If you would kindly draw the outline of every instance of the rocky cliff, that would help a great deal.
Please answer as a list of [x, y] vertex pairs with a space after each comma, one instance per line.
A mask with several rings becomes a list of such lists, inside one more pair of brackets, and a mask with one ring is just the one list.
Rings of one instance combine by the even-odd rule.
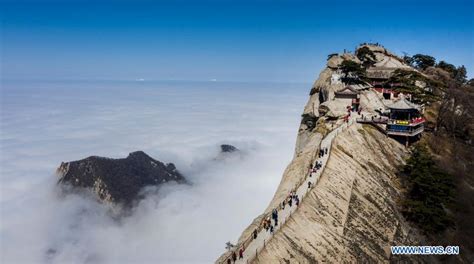
[[403, 146], [369, 126], [355, 125], [337, 137], [334, 143], [330, 158], [319, 182], [305, 198], [300, 207], [280, 231], [268, 243], [263, 251], [259, 253], [256, 263], [314, 263], [318, 262], [341, 263], [359, 262], [364, 263], [376, 263], [392, 261], [390, 245], [418, 245], [421, 238], [413, 228], [405, 222], [397, 207], [397, 203], [401, 197], [401, 188], [396, 173], [398, 166], [402, 165], [407, 152]]
[[239, 151], [239, 149], [232, 145], [226, 144], [222, 144], [221, 146], [220, 144], [221, 153], [230, 153], [234, 152]]
[[[409, 244], [420, 245], [421, 236], [405, 222], [399, 211], [397, 204], [403, 190], [396, 175], [397, 168], [402, 165], [407, 154], [407, 150], [397, 142], [372, 128], [357, 124], [337, 138], [326, 168], [317, 184], [301, 203], [301, 207], [267, 244], [254, 261], [260, 263], [270, 263], [361, 262], [368, 263], [391, 261], [390, 246]], [[267, 209], [246, 228], [239, 239], [239, 243], [247, 239], [271, 210], [278, 207], [292, 189], [296, 187], [306, 177], [308, 170], [315, 160], [323, 137], [330, 131], [342, 123], [342, 119], [347, 113], [348, 102], [344, 100], [335, 100], [335, 93], [350, 84], [360, 91], [360, 106], [367, 115], [375, 115], [385, 108], [384, 99], [372, 89], [370, 83], [363, 79], [352, 78], [350, 72], [344, 72], [344, 64], [358, 66], [369, 65], [372, 70], [382, 69], [384, 74], [391, 75], [397, 69], [414, 71], [400, 58], [378, 45], [361, 45], [355, 54], [346, 53], [330, 55], [326, 66], [314, 83], [310, 93], [310, 97], [303, 111], [301, 124], [299, 128], [294, 157], [286, 169], [279, 186]]]
[[136, 200], [140, 198], [139, 193], [142, 188], [146, 186], [153, 186], [170, 181], [185, 182], [184, 177], [180, 174], [172, 163], [165, 164], [152, 158], [142, 151], [138, 151], [129, 154], [128, 157], [121, 159], [115, 159], [93, 156], [77, 161], [67, 162], [63, 162], [57, 170], [59, 178], [58, 183], [75, 187], [80, 187], [92, 190], [100, 200], [115, 204], [130, 205]]

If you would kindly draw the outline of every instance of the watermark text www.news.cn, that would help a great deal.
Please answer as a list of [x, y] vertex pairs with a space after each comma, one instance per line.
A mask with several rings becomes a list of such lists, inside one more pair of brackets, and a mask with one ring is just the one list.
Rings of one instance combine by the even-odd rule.
[[391, 251], [393, 255], [458, 255], [460, 252], [459, 246], [445, 246], [447, 247], [441, 246], [391, 246]]

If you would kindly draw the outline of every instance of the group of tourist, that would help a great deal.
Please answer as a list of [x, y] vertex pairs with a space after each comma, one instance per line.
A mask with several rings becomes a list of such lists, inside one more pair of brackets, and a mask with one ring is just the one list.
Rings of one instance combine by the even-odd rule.
[[[278, 224], [278, 209], [274, 208], [271, 213], [271, 215], [265, 218], [262, 222], [261, 227], [272, 234]], [[292, 190], [279, 206], [279, 209], [284, 210], [286, 206], [292, 207], [293, 203], [298, 207], [300, 203], [300, 199], [296, 192], [297, 191]], [[313, 168], [310, 168], [309, 176], [312, 177], [312, 173], [314, 173], [322, 167], [322, 161], [316, 161], [316, 162]], [[235, 263], [237, 260], [237, 253], [233, 250], [231, 257], [227, 259], [227, 264]], [[326, 147], [319, 150], [318, 157], [321, 158], [328, 154], [328, 148]], [[244, 247], [242, 246], [238, 252], [238, 258], [243, 260]], [[257, 239], [258, 235], [258, 229], [256, 228], [252, 233], [253, 239]], [[312, 188], [312, 183], [308, 180], [308, 188]]]
[[411, 121], [412, 124], [414, 124], [425, 121], [426, 120], [422, 117], [415, 117], [417, 118], [412, 118]]
[[318, 161], [317, 160], [314, 167], [310, 167], [309, 172], [309, 177], [312, 177], [312, 174], [317, 172], [322, 166], [322, 162]]
[[[298, 207], [300, 203], [300, 199], [296, 192], [297, 191], [292, 190], [279, 206], [279, 208], [274, 208], [271, 213], [271, 215], [262, 220], [261, 227], [272, 234], [275, 230], [275, 227], [278, 226], [278, 209], [284, 210], [286, 206], [292, 207], [293, 203]], [[323, 164], [322, 161], [317, 160], [314, 165], [314, 167], [310, 167], [309, 172], [309, 177], [312, 177], [312, 174], [317, 172], [320, 168], [321, 169]], [[321, 159], [330, 152], [327, 147], [323, 148], [320, 148], [318, 154], [318, 158]], [[235, 263], [237, 260], [237, 254], [234, 250], [231, 255], [227, 260], [227, 264]], [[241, 246], [238, 252], [238, 258], [243, 260], [244, 246]], [[259, 229], [255, 228], [252, 234], [254, 240], [258, 238]], [[349, 109], [347, 116], [344, 118], [347, 123], [351, 113]], [[311, 181], [308, 181], [308, 189], [314, 187]], [[357, 112], [361, 116], [361, 109], [359, 108]], [[361, 118], [364, 118], [363, 114]], [[372, 120], [374, 117], [372, 115]]]
[[[296, 193], [296, 191], [291, 191], [288, 196], [286, 200], [287, 200], [288, 205], [291, 207], [293, 203], [294, 202], [296, 206], [298, 206], [300, 201], [299, 197]], [[285, 201], [282, 202], [285, 203]]]
[[[318, 157], [320, 158], [324, 157], [324, 155], [328, 154], [328, 148], [326, 147], [324, 148], [323, 148], [319, 150], [319, 154]], [[318, 164], [318, 162], [315, 163]], [[321, 162], [321, 164], [320, 167], [322, 164]]]
[[[357, 112], [358, 115], [361, 116], [362, 108], [363, 107], [357, 107], [347, 106], [347, 115], [344, 116], [343, 121], [346, 123], [350, 122], [349, 121], [350, 115], [351, 117], [351, 112]], [[364, 116], [362, 113], [362, 118], [364, 118]]]
[[[277, 209], [273, 209], [272, 211], [271, 218], [269, 217], [265, 218], [263, 222], [263, 227], [267, 232], [270, 231], [270, 233], [273, 233], [274, 229], [278, 224], [278, 214]], [[272, 224], [272, 221], [270, 220], [273, 220], [274, 224]]]
[[[237, 255], [235, 251], [233, 252], [232, 253], [231, 258], [228, 258], [227, 260], [227, 264], [235, 263], [237, 260]], [[239, 255], [239, 259], [243, 259], [243, 255], [244, 249], [245, 248], [241, 247], [238, 253]]]
[[277, 209], [273, 209], [272, 212], [272, 218], [274, 221], [275, 222], [275, 226], [278, 226], [278, 211]]
[[[317, 173], [318, 170], [322, 168], [322, 161], [316, 161], [314, 167], [310, 167], [309, 170], [309, 177], [313, 177], [312, 176], [313, 173]], [[325, 156], [328, 152], [328, 148], [327, 147], [319, 150], [318, 154], [318, 158], [321, 158]], [[308, 183], [309, 187], [311, 183], [309, 181]]]
[[[276, 208], [272, 210], [271, 217], [266, 217], [268, 218], [264, 219], [262, 224], [264, 229], [268, 232], [273, 233], [276, 226], [278, 226], [278, 210], [277, 208]], [[298, 196], [295, 191], [291, 191], [287, 197], [287, 198], [283, 200], [279, 207], [281, 207], [279, 209], [284, 210], [287, 204], [290, 207], [294, 206], [293, 205], [294, 202], [297, 207], [299, 205], [300, 201], [299, 197]], [[254, 240], [255, 238], [256, 240], [258, 234], [256, 228], [253, 233]], [[272, 223], [271, 219], [272, 221], [273, 219], [273, 225]]]

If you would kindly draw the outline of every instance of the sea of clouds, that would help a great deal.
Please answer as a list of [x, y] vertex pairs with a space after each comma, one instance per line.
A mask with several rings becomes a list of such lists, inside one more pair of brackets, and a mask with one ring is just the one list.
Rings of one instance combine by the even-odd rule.
[[[124, 82], [102, 81], [89, 82], [3, 81], [1, 89], [0, 168], [1, 175], [0, 198], [0, 242], [2, 263], [212, 263], [225, 249], [225, 241], [235, 242], [245, 227], [265, 209], [279, 184], [283, 170], [292, 158], [301, 111], [307, 98], [309, 84], [204, 82]], [[118, 219], [110, 216], [107, 207], [86, 194], [59, 195], [55, 170], [61, 162], [81, 159], [91, 155], [121, 158], [136, 150], [142, 150], [154, 158], [164, 162], [173, 162], [192, 184], [188, 185], [168, 184], [150, 192], [134, 210], [132, 215]], [[242, 150], [242, 154], [216, 159], [221, 143], [229, 143]]]

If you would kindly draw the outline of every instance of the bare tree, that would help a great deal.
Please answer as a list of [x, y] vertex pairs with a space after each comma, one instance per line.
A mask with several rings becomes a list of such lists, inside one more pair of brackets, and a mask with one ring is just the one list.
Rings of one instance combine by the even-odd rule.
[[474, 87], [454, 81], [451, 81], [443, 97], [439, 110], [436, 127], [438, 132], [442, 130], [454, 138], [454, 139], [459, 138], [466, 140], [470, 139], [472, 136], [472, 128], [474, 120], [473, 117], [474, 106], [473, 102], [474, 98]]

